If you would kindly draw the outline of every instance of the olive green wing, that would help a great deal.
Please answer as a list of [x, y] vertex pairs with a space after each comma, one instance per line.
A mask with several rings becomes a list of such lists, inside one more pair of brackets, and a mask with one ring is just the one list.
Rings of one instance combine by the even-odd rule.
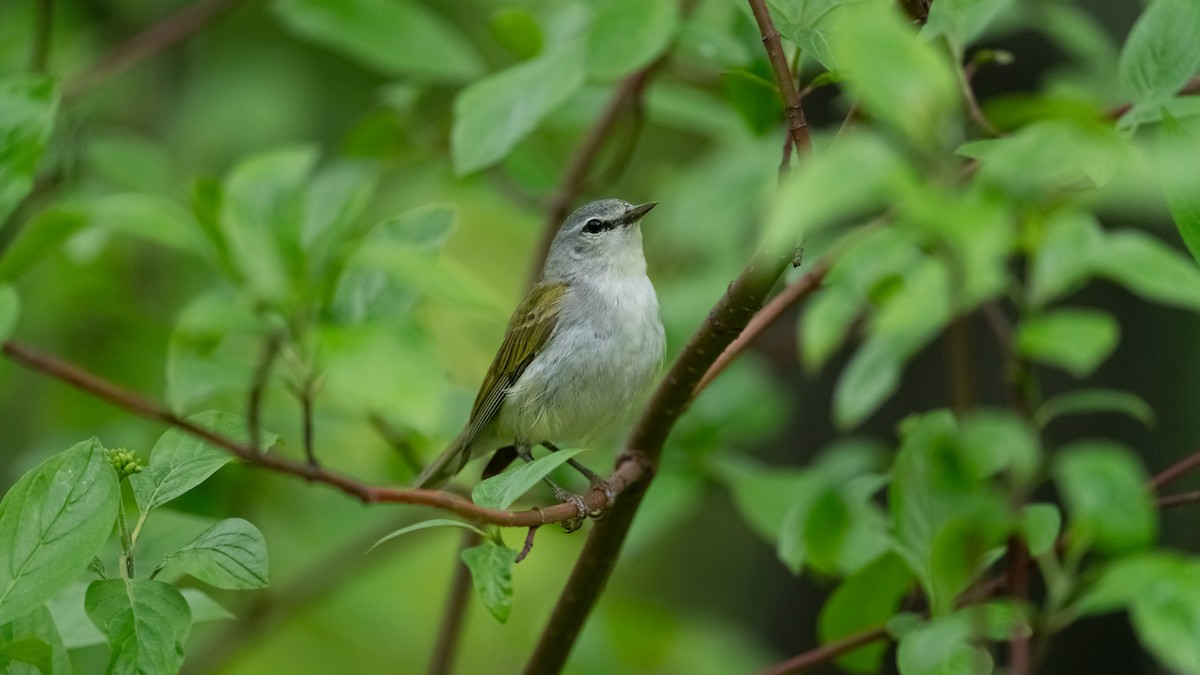
[[533, 287], [515, 311], [509, 323], [502, 343], [485, 376], [471, 411], [468, 423], [458, 438], [426, 468], [417, 482], [418, 487], [436, 487], [460, 471], [471, 456], [471, 445], [483, 428], [494, 419], [500, 408], [508, 389], [519, 380], [520, 376], [549, 340], [557, 322], [562, 301], [568, 287], [562, 283], [539, 283]]

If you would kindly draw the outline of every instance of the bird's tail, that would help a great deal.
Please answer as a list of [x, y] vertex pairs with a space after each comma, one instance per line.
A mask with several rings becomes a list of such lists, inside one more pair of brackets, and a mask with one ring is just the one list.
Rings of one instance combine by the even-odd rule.
[[461, 470], [469, 457], [468, 438], [468, 428], [461, 433], [432, 462], [427, 465], [415, 482], [414, 487], [420, 489], [436, 489], [442, 486]]

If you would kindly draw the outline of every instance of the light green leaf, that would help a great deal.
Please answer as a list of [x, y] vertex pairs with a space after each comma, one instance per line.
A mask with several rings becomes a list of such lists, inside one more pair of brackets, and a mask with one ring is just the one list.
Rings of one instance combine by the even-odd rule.
[[[129, 479], [135, 496], [142, 511], [147, 513], [197, 486], [235, 457], [231, 454], [177, 428], [172, 428], [162, 435], [152, 450], [149, 464], [143, 472], [132, 475]], [[186, 418], [191, 422], [238, 442], [246, 442], [249, 435], [241, 416], [217, 411], [208, 411]], [[278, 439], [278, 435], [262, 432], [263, 447], [268, 448]]]
[[143, 673], [175, 673], [183, 666], [184, 646], [191, 629], [192, 617], [187, 601], [173, 586], [160, 581], [145, 579], [94, 580], [88, 588], [85, 603], [89, 617], [106, 637], [110, 646], [110, 658], [106, 674], [111, 675], [139, 675]]
[[551, 453], [530, 463], [522, 464], [491, 477], [477, 484], [472, 491], [472, 501], [479, 506], [496, 509], [506, 509], [555, 469], [586, 449], [574, 448]]
[[1039, 556], [1050, 551], [1055, 543], [1061, 530], [1062, 518], [1061, 512], [1055, 504], [1027, 504], [1022, 510], [1021, 517], [1021, 528], [1025, 536], [1026, 544], [1032, 556]]
[[0, 343], [10, 336], [16, 325], [20, 308], [20, 301], [16, 291], [10, 284], [0, 283]]
[[506, 547], [489, 541], [481, 545], [465, 549], [461, 553], [462, 560], [470, 570], [474, 586], [479, 599], [499, 622], [504, 623], [512, 611], [513, 591], [511, 574], [516, 552]]
[[1007, 470], [1016, 485], [1029, 486], [1039, 469], [1041, 460], [1041, 444], [1036, 430], [1024, 418], [1007, 411], [983, 408], [973, 412], [962, 421], [961, 438], [963, 457], [971, 468], [973, 475], [983, 478], [992, 476]]
[[838, 40], [853, 40], [853, 36], [849, 36], [834, 29], [841, 14], [864, 0], [768, 0], [768, 6], [779, 30], [784, 36], [798, 45], [806, 55], [810, 56], [829, 69], [835, 68], [834, 49]]
[[1029, 295], [1031, 304], [1037, 309], [1081, 287], [1092, 273], [1095, 258], [1100, 254], [1104, 244], [1104, 233], [1094, 215], [1088, 212], [1077, 210], [1063, 210], [1051, 214], [1044, 226], [1041, 239], [1035, 246], [1029, 273]]
[[187, 603], [192, 616], [192, 624], [220, 620], [232, 620], [237, 618], [233, 614], [211, 597], [199, 589], [193, 588], [184, 588], [179, 590]]
[[1200, 176], [1195, 168], [1196, 157], [1200, 156], [1200, 137], [1188, 132], [1169, 114], [1163, 118], [1159, 135], [1158, 174], [1175, 224], [1193, 259], [1200, 263]]
[[1124, 286], [1132, 292], [1148, 300], [1200, 312], [1200, 270], [1194, 263], [1149, 235], [1131, 229], [1110, 233], [1096, 259], [1098, 273]]
[[1145, 470], [1135, 455], [1122, 445], [1105, 440], [1079, 441], [1060, 450], [1054, 469], [1055, 481], [1067, 509], [1069, 542], [1072, 547], [1094, 547], [1101, 552], [1114, 554], [1147, 546], [1154, 541], [1157, 530], [1157, 512], [1147, 485]]
[[897, 651], [897, 666], [901, 675], [987, 675], [993, 672], [993, 662], [988, 652], [983, 648], [972, 643], [973, 623], [967, 615], [960, 613], [954, 615], [938, 618], [906, 634], [900, 639]]
[[[860, 631], [883, 625], [893, 616], [913, 585], [913, 576], [901, 559], [892, 553], [886, 553], [843, 581], [834, 591], [821, 608], [818, 624], [818, 633], [821, 643], [826, 644]], [[856, 673], [878, 673], [887, 645], [873, 643], [840, 656], [835, 662], [842, 669]]]
[[1121, 413], [1140, 421], [1148, 427], [1155, 423], [1155, 412], [1145, 400], [1133, 393], [1121, 390], [1100, 388], [1086, 388], [1065, 393], [1045, 401], [1036, 412], [1035, 418], [1039, 427], [1044, 427], [1056, 418], [1069, 415], [1081, 415], [1099, 413]]
[[599, 5], [587, 38], [587, 60], [589, 74], [600, 79], [615, 79], [647, 64], [662, 52], [672, 41], [678, 20], [679, 3], [672, 0], [607, 0]]
[[291, 30], [304, 37], [332, 48], [379, 72], [390, 75], [411, 76], [431, 81], [462, 82], [471, 80], [482, 72], [482, 64], [473, 46], [454, 25], [421, 3], [408, 0], [278, 0], [274, 6], [275, 12]]
[[484, 531], [471, 524], [461, 521], [449, 519], [430, 519], [397, 530], [381, 538], [370, 547], [367, 552], [373, 550], [382, 544], [403, 535], [420, 530], [438, 527], [457, 527], [473, 531], [482, 536], [486, 536]]
[[120, 193], [89, 200], [84, 208], [88, 218], [88, 224], [115, 231], [125, 232], [199, 257], [206, 260], [213, 260], [215, 255], [190, 213], [174, 201], [157, 195], [133, 193]]
[[915, 31], [902, 20], [900, 13], [885, 3], [859, 3], [839, 13], [834, 29], [836, 37], [833, 48], [838, 73], [853, 99], [875, 118], [893, 128], [915, 144], [932, 143], [939, 146], [954, 140], [958, 133], [956, 120], [961, 99], [956, 66], [930, 43], [917, 40]]
[[218, 522], [182, 548], [166, 556], [159, 565], [160, 569], [170, 566], [178, 568], [200, 580], [219, 588], [232, 589], [248, 589], [268, 587], [268, 554], [265, 541], [260, 531], [248, 521], [238, 518], [231, 518]]
[[926, 23], [922, 30], [922, 36], [929, 39], [945, 35], [958, 54], [962, 53], [963, 48], [973, 42], [984, 32], [995, 18], [1012, 4], [1012, 0], [938, 0], [930, 6]]
[[1025, 319], [1019, 326], [1016, 337], [1016, 349], [1025, 356], [1037, 361], [1062, 368], [1079, 378], [1091, 373], [1112, 351], [1118, 342], [1119, 326], [1114, 318], [1107, 313], [1089, 310], [1065, 309]]
[[843, 346], [847, 333], [862, 310], [862, 302], [851, 293], [839, 286], [830, 285], [807, 302], [800, 325], [800, 350], [803, 363], [808, 371], [814, 371], [822, 367], [827, 360]]
[[27, 670], [14, 668], [19, 664], [26, 664], [44, 675], [52, 675], [53, 669], [52, 661], [53, 655], [51, 646], [44, 641], [37, 638], [25, 637], [8, 640], [4, 639], [2, 633], [6, 632], [7, 627], [0, 627], [0, 673], [7, 675], [23, 675]]
[[53, 80], [39, 76], [19, 75], [0, 79], [0, 229], [4, 226], [16, 207], [32, 189], [36, 170], [44, 152], [53, 127], [59, 101], [59, 88]]
[[193, 410], [221, 395], [242, 394], [249, 388], [254, 366], [249, 352], [236, 350], [238, 346], [253, 344], [262, 338], [262, 324], [245, 299], [226, 286], [216, 286], [191, 299], [182, 312], [169, 339], [166, 369], [166, 394], [169, 405], [175, 410]]
[[495, 40], [512, 53], [523, 59], [531, 58], [540, 53], [544, 42], [541, 28], [535, 16], [526, 8], [506, 7], [493, 12], [488, 25]]
[[0, 625], [26, 614], [57, 593], [86, 568], [112, 530], [119, 496], [117, 476], [109, 464], [99, 441], [93, 438], [48, 459], [21, 477], [0, 502], [0, 575]]
[[21, 276], [87, 224], [87, 217], [81, 210], [55, 206], [39, 212], [17, 233], [9, 248], [0, 259], [0, 280], [12, 280]]
[[868, 340], [854, 355], [839, 378], [834, 391], [834, 421], [839, 429], [851, 429], [858, 425], [877, 409], [898, 388], [905, 358], [884, 340]]
[[455, 173], [462, 175], [483, 169], [503, 159], [517, 143], [534, 130], [547, 115], [556, 109], [583, 85], [585, 73], [584, 49], [581, 43], [573, 42], [562, 48], [477, 80], [463, 89], [455, 99], [451, 147]]
[[713, 458], [713, 474], [730, 488], [734, 503], [747, 526], [764, 540], [774, 546], [779, 542], [783, 525], [790, 510], [795, 507], [799, 497], [814, 487], [813, 479], [805, 472], [792, 469], [770, 468], [739, 458]]
[[1017, 198], [1036, 200], [1056, 191], [1091, 189], [1109, 182], [1122, 160], [1126, 145], [1111, 127], [1077, 120], [1054, 119], [1028, 124], [1007, 137], [969, 142], [959, 147], [958, 153], [982, 161], [977, 180], [998, 187]]
[[70, 675], [72, 671], [71, 660], [51, 614], [44, 605], [0, 627], [0, 671], [6, 675], [31, 675], [36, 672], [46, 675]]
[[1200, 33], [1200, 5], [1193, 0], [1154, 0], [1139, 17], [1127, 37], [1118, 62], [1118, 73], [1122, 87], [1133, 100], [1136, 108], [1153, 106], [1173, 96], [1200, 68], [1200, 43], [1194, 37]]

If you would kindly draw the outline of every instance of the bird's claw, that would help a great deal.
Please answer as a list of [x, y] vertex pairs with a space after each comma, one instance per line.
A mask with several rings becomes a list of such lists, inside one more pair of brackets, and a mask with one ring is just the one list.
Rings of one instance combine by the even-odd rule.
[[601, 520], [607, 513], [610, 508], [614, 505], [616, 496], [614, 491], [607, 481], [602, 479], [597, 479], [592, 481], [591, 490], [599, 490], [604, 494], [606, 499], [604, 507], [587, 513], [592, 520]]
[[564, 532], [570, 533], [579, 529], [589, 514], [584, 498], [579, 495], [561, 490], [556, 493], [556, 497], [560, 502], [573, 504], [576, 509], [576, 516], [560, 522]]

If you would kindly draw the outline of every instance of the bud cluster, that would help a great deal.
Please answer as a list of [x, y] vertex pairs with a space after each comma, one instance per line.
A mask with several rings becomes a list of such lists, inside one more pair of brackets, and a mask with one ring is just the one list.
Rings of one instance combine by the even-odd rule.
[[124, 479], [133, 474], [141, 472], [143, 468], [133, 451], [123, 448], [109, 449], [105, 451], [107, 460], [110, 464], [117, 472], [120, 479]]

